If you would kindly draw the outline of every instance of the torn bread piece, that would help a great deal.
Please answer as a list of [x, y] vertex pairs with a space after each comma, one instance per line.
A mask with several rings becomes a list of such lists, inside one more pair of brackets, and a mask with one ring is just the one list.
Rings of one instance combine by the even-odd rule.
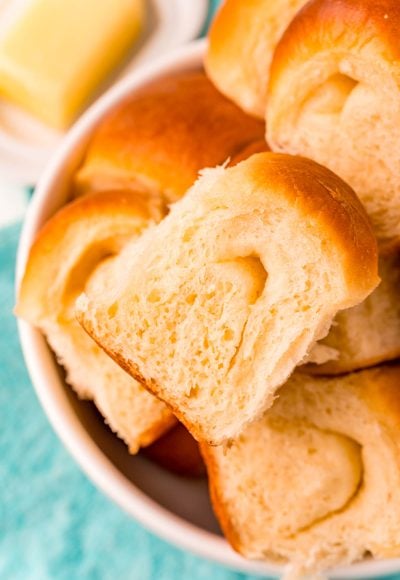
[[287, 577], [304, 578], [338, 565], [346, 565], [360, 560], [369, 554], [378, 559], [400, 557], [400, 365], [383, 367], [334, 378], [317, 378], [296, 372], [280, 390], [274, 406], [258, 421], [249, 426], [238, 438], [227, 445], [212, 447], [201, 443], [201, 449], [207, 465], [212, 503], [224, 534], [235, 549], [247, 558], [275, 560], [290, 563]]
[[93, 400], [109, 425], [127, 444], [132, 453], [154, 441], [175, 423], [176, 419], [163, 403], [146, 391], [143, 387], [116, 364], [85, 332], [75, 319], [75, 299], [83, 291], [100, 279], [107, 288], [109, 269], [113, 267], [114, 258], [129, 241], [138, 237], [153, 223], [162, 217], [152, 212], [152, 208], [132, 192], [113, 191], [89, 195], [66, 206], [47, 222], [40, 232], [32, 247], [19, 291], [16, 314], [38, 328], [44, 333], [58, 360], [66, 371], [66, 380], [82, 398]]
[[276, 389], [284, 382], [317, 340], [325, 336], [336, 313], [362, 301], [378, 284], [376, 243], [367, 216], [353, 191], [331, 172], [309, 160], [283, 155], [260, 153], [232, 168], [207, 170], [182, 200], [174, 205], [169, 216], [121, 253], [117, 276], [109, 291], [100, 285], [80, 297], [76, 304], [77, 317], [85, 329], [119, 364], [169, 405], [195, 438], [216, 444], [237, 435], [273, 403]]

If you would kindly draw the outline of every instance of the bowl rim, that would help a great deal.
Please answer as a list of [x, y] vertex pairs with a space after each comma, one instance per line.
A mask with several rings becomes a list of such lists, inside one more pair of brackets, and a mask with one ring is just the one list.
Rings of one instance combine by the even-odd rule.
[[[284, 566], [267, 561], [263, 562], [246, 560], [234, 551], [222, 537], [202, 529], [169, 511], [150, 498], [123, 475], [99, 448], [79, 421], [61, 387], [55, 364], [43, 335], [27, 323], [18, 319], [18, 326], [22, 350], [31, 380], [41, 404], [53, 428], [66, 448], [89, 478], [104, 494], [146, 528], [168, 542], [192, 553], [223, 565], [233, 570], [264, 576], [280, 576], [284, 571]], [[140, 68], [119, 83], [92, 105], [68, 133], [49, 162], [38, 184], [26, 215], [20, 239], [17, 256], [16, 285], [17, 290], [21, 280], [32, 242], [41, 225], [53, 212], [48, 205], [48, 197], [56, 183], [60, 172], [67, 166], [73, 152], [84, 137], [89, 135], [103, 115], [124, 98], [143, 85], [155, 78], [170, 72], [200, 66], [206, 49], [206, 40], [199, 40], [175, 50], [151, 64]], [[328, 576], [332, 578], [375, 578], [400, 571], [400, 559], [386, 560], [372, 560], [334, 569]]]

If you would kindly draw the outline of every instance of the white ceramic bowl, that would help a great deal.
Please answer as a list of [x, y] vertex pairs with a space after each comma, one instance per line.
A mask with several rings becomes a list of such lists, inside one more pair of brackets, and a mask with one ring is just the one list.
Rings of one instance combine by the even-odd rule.
[[[143, 458], [130, 456], [125, 447], [106, 427], [91, 403], [80, 401], [63, 381], [62, 375], [43, 337], [25, 322], [19, 322], [20, 335], [25, 359], [38, 396], [56, 432], [84, 471], [99, 488], [127, 512], [153, 532], [184, 549], [220, 563], [230, 568], [264, 576], [279, 575], [283, 568], [269, 562], [249, 562], [237, 555], [221, 536], [209, 503], [206, 483], [202, 481], [188, 481], [167, 473]], [[81, 160], [90, 137], [99, 120], [125, 97], [155, 78], [170, 72], [200, 68], [204, 51], [204, 42], [196, 42], [138, 71], [98, 101], [80, 120], [69, 133], [56, 153], [40, 181], [26, 219], [19, 247], [17, 278], [21, 279], [30, 246], [37, 232], [50, 216], [65, 203], [68, 197], [70, 179]], [[349, 567], [334, 570], [330, 576], [334, 578], [375, 578], [400, 571], [400, 560], [368, 561]]]

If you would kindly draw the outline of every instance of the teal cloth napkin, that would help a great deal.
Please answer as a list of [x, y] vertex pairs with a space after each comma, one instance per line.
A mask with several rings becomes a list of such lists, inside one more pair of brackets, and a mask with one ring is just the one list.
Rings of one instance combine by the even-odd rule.
[[[249, 577], [229, 571], [174, 548], [146, 531], [99, 492], [82, 473], [54, 434], [37, 400], [26, 371], [19, 345], [15, 320], [12, 313], [14, 302], [14, 264], [20, 228], [19, 223], [0, 230], [0, 523], [0, 580], [7, 580], [242, 580]], [[214, 9], [218, 2], [214, 0], [211, 4]]]

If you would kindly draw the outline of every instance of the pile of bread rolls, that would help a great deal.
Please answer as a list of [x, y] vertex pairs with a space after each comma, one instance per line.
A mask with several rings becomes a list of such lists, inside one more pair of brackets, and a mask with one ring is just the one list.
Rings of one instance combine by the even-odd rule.
[[94, 135], [73, 183], [72, 201], [44, 226], [31, 250], [15, 312], [42, 330], [66, 372], [66, 379], [81, 397], [93, 400], [111, 428], [125, 441], [132, 453], [158, 442], [149, 455], [184, 474], [203, 473], [198, 449], [185, 429], [198, 441], [207, 468], [213, 507], [230, 545], [246, 557], [288, 563], [288, 575], [300, 577], [367, 557], [400, 557], [400, 366], [394, 360], [400, 356], [400, 173], [398, 128], [400, 124], [400, 6], [397, 0], [226, 0], [212, 25], [203, 73], [199, 70], [163, 78], [136, 92], [106, 117]]

